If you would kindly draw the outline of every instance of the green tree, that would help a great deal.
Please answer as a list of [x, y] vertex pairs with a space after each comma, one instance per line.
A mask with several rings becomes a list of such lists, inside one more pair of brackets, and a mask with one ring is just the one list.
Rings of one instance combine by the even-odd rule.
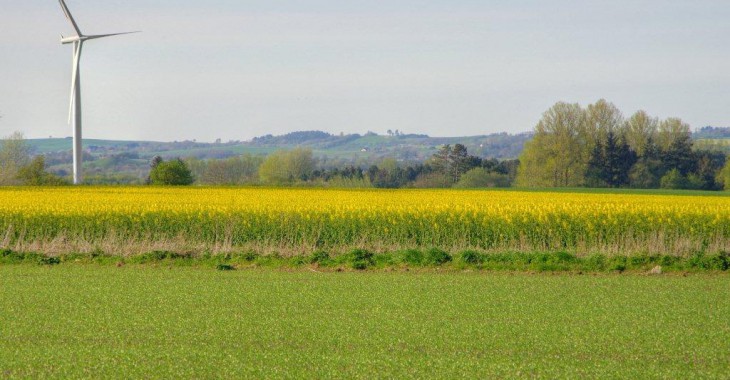
[[660, 166], [659, 164], [655, 164], [650, 161], [644, 160], [640, 160], [633, 166], [629, 172], [629, 183], [632, 188], [646, 189], [657, 188], [661, 185], [656, 174]]
[[594, 145], [588, 164], [585, 177], [586, 177], [586, 185], [590, 187], [603, 187], [607, 185], [604, 180], [604, 174], [605, 152], [603, 145], [599, 138]]
[[683, 133], [672, 134], [672, 139], [666, 149], [661, 152], [661, 160], [665, 170], [668, 171], [676, 168], [683, 176], [687, 176], [691, 172], [695, 171], [696, 167], [696, 157], [692, 147], [693, 144], [689, 130]]
[[259, 179], [258, 172], [259, 167], [264, 160], [262, 156], [256, 156], [249, 154], [217, 160], [210, 160], [188, 159], [186, 161], [197, 183], [209, 185], [239, 185], [257, 183]]
[[276, 185], [291, 184], [300, 181], [307, 181], [311, 177], [316, 165], [311, 149], [299, 148], [289, 151], [281, 150], [268, 155], [259, 168], [259, 178], [263, 183]]
[[643, 157], [652, 142], [656, 140], [658, 125], [658, 120], [649, 116], [644, 110], [635, 112], [626, 122], [625, 131], [625, 138], [631, 149], [636, 152], [639, 157]]
[[716, 178], [717, 182], [723, 185], [724, 190], [728, 191], [729, 189], [730, 191], [730, 157], [728, 157], [725, 165], [722, 169], [718, 174]]
[[666, 152], [670, 150], [673, 143], [678, 140], [691, 140], [691, 130], [689, 125], [678, 118], [669, 118], [659, 123], [658, 130], [655, 141], [659, 148], [660, 152]]
[[586, 157], [592, 152], [594, 144], [599, 141], [605, 142], [610, 132], [616, 135], [623, 133], [623, 116], [619, 109], [612, 103], [608, 102], [604, 99], [600, 99], [594, 104], [589, 105], [586, 109], [586, 121], [583, 127], [580, 128], [580, 136], [585, 148]]
[[450, 144], [446, 144], [441, 147], [437, 153], [433, 154], [430, 160], [429, 165], [433, 168], [434, 172], [446, 175], [450, 172], [450, 165], [449, 160], [452, 154], [452, 148]]
[[608, 132], [605, 150], [605, 158], [603, 172], [603, 179], [609, 187], [620, 187], [629, 184], [629, 173], [632, 166], [636, 163], [637, 159], [636, 153], [632, 151], [624, 138], [616, 136], [613, 132]]
[[172, 185], [176, 186], [181, 185], [189, 185], [193, 183], [194, 179], [190, 170], [187, 166], [185, 162], [178, 158], [173, 160], [157, 162], [150, 173], [150, 182], [154, 185]]
[[450, 169], [448, 174], [451, 176], [453, 183], [458, 182], [462, 174], [469, 170], [473, 167], [473, 162], [474, 162], [468, 154], [467, 148], [461, 144], [455, 144], [448, 157]]
[[37, 156], [32, 159], [30, 163], [20, 168], [17, 173], [16, 177], [22, 184], [32, 186], [55, 186], [68, 185], [69, 183], [60, 177], [45, 170], [45, 158], [42, 156]]
[[672, 169], [664, 175], [661, 179], [661, 188], [666, 189], [687, 189], [690, 187], [690, 183], [687, 178], [680, 173], [678, 169]]
[[20, 185], [22, 181], [18, 179], [18, 171], [30, 162], [30, 148], [24, 139], [23, 134], [19, 132], [14, 133], [0, 141], [0, 185]]
[[520, 164], [517, 176], [517, 185], [531, 187], [554, 187], [577, 186], [584, 184], [584, 175], [586, 171], [588, 158], [585, 152], [586, 148], [585, 136], [586, 124], [586, 114], [579, 104], [560, 103], [556, 104], [543, 114], [542, 118], [535, 128], [535, 133], [533, 139], [527, 143], [520, 158]]

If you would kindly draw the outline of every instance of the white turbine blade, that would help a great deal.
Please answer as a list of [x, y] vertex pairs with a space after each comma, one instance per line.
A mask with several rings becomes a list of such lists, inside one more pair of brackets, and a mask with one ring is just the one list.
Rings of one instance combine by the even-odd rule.
[[78, 36], [82, 36], [82, 34], [78, 26], [70, 12], [64, 0], [59, 0], [59, 2], [68, 20], [70, 21]]
[[130, 34], [136, 33], [140, 33], [142, 31], [133, 31], [131, 32], [127, 32], [110, 34], [98, 35], [94, 35], [86, 36], [87, 41], [88, 40], [101, 38], [114, 36]]
[[73, 109], [75, 100], [75, 95], [77, 90], [76, 85], [79, 69], [79, 64], [81, 52], [82, 45], [81, 41], [74, 44], [74, 53], [73, 62], [72, 77], [70, 99], [69, 110], [68, 123], [70, 124], [72, 120], [71, 119], [73, 113]]

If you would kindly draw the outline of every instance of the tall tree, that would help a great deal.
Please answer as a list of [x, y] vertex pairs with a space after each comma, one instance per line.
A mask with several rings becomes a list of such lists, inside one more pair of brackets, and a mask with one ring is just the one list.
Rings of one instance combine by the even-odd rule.
[[458, 182], [462, 174], [471, 169], [471, 161], [470, 161], [467, 149], [464, 145], [460, 144], [455, 144], [448, 158], [450, 169], [450, 175], [454, 183]]
[[624, 138], [616, 136], [613, 132], [608, 132], [604, 156], [603, 179], [609, 187], [621, 187], [629, 184], [629, 173], [632, 166], [636, 163], [637, 159], [636, 153], [632, 151]]
[[636, 152], [639, 157], [643, 157], [648, 148], [650, 149], [649, 145], [656, 141], [656, 138], [658, 126], [658, 120], [649, 116], [645, 111], [641, 110], [632, 115], [626, 122], [625, 131], [626, 140], [632, 150]]
[[449, 159], [452, 154], [452, 148], [450, 144], [447, 144], [440, 147], [438, 151], [431, 156], [430, 164], [434, 171], [446, 175], [450, 170]]
[[544, 113], [542, 118], [535, 128], [534, 138], [527, 144], [520, 158], [520, 165], [517, 181], [520, 186], [537, 187], [552, 187], [581, 186], [584, 181], [584, 176], [587, 166], [587, 158], [585, 152], [585, 143], [581, 141], [581, 130], [585, 130], [585, 124], [586, 116], [579, 104], [571, 104], [559, 102]]
[[591, 154], [588, 164], [585, 177], [586, 177], [586, 185], [590, 187], [603, 187], [607, 185], [604, 180], [605, 152], [603, 145], [599, 138], [594, 145]]
[[730, 190], [730, 157], [728, 157], [726, 161], [725, 165], [722, 169], [718, 174], [716, 178], [717, 178], [717, 182], [722, 184], [724, 189], [726, 191]]
[[660, 150], [663, 167], [665, 172], [669, 171], [676, 168], [683, 177], [694, 171], [696, 167], [695, 156], [692, 147], [691, 131], [689, 125], [676, 118], [671, 118], [660, 123], [658, 138], [658, 145]]
[[30, 149], [21, 132], [15, 132], [0, 141], [0, 185], [17, 185], [22, 183], [17, 177], [19, 170], [30, 162]]
[[658, 130], [655, 141], [661, 152], [667, 152], [676, 140], [691, 140], [691, 133], [690, 126], [678, 118], [668, 118], [668, 119], [661, 121], [658, 126]]
[[604, 99], [600, 99], [594, 104], [588, 105], [586, 109], [586, 121], [585, 126], [580, 130], [585, 137], [586, 147], [592, 150], [594, 142], [598, 140], [605, 142], [609, 133], [620, 134], [623, 127], [623, 116], [621, 112], [614, 104], [609, 102]]

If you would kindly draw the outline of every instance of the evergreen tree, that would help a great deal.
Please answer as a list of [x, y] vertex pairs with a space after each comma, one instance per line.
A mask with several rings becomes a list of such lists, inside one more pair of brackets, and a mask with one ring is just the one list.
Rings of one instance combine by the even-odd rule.
[[676, 168], [683, 177], [694, 171], [696, 167], [696, 158], [692, 149], [692, 142], [691, 137], [688, 133], [675, 136], [674, 140], [671, 141], [668, 150], [662, 152], [662, 162], [665, 171], [669, 171]]
[[586, 184], [591, 187], [602, 187], [606, 185], [604, 178], [604, 168], [605, 164], [604, 149], [600, 140], [597, 140], [591, 153], [586, 173]]
[[604, 155], [604, 165], [602, 173], [602, 178], [609, 187], [621, 187], [629, 184], [629, 173], [632, 166], [636, 163], [637, 159], [636, 153], [632, 151], [624, 138], [616, 136], [613, 132], [608, 132]]

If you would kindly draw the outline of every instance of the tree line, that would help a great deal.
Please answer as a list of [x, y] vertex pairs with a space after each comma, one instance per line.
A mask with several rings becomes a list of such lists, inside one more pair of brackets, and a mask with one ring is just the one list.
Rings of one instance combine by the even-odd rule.
[[468, 154], [467, 148], [463, 144], [443, 145], [427, 162], [406, 163], [390, 158], [383, 159], [379, 163], [363, 167], [350, 164], [339, 166], [328, 164], [323, 165], [313, 154], [312, 150], [307, 148], [297, 148], [290, 150], [280, 150], [263, 157], [249, 154], [222, 160], [207, 160], [189, 159], [185, 161], [197, 183], [205, 185], [253, 185], [289, 186], [370, 187], [382, 188], [427, 187], [441, 188], [450, 187], [509, 187], [517, 173], [518, 160], [509, 160], [485, 159]]
[[[471, 155], [463, 144], [443, 145], [425, 162], [406, 162], [387, 157], [374, 164], [360, 166], [339, 161], [315, 158], [311, 149], [303, 148], [276, 151], [265, 156], [248, 154], [224, 159], [174, 159], [165, 161], [160, 157], [152, 158], [148, 176], [139, 178], [137, 183], [185, 185], [192, 184], [215, 185], [319, 186], [342, 187], [412, 188], [551, 187], [612, 187], [720, 190], [730, 188], [730, 162], [723, 152], [695, 149], [689, 125], [677, 118], [657, 119], [640, 110], [626, 119], [615, 105], [604, 100], [586, 106], [559, 102], [546, 111], [534, 129], [533, 137], [526, 145], [519, 159], [500, 160]], [[48, 172], [44, 156], [33, 156], [21, 133], [16, 133], [0, 141], [0, 185], [61, 185], [69, 183], [64, 176]]]
[[645, 111], [638, 111], [626, 119], [616, 106], [603, 99], [584, 108], [578, 104], [558, 103], [545, 112], [534, 130], [534, 138], [527, 143], [521, 156], [516, 185], [524, 187], [614, 187], [720, 190], [730, 182], [724, 179], [728, 177], [727, 158], [723, 152], [699, 151], [693, 149], [690, 126], [678, 118], [659, 119], [648, 115]]

